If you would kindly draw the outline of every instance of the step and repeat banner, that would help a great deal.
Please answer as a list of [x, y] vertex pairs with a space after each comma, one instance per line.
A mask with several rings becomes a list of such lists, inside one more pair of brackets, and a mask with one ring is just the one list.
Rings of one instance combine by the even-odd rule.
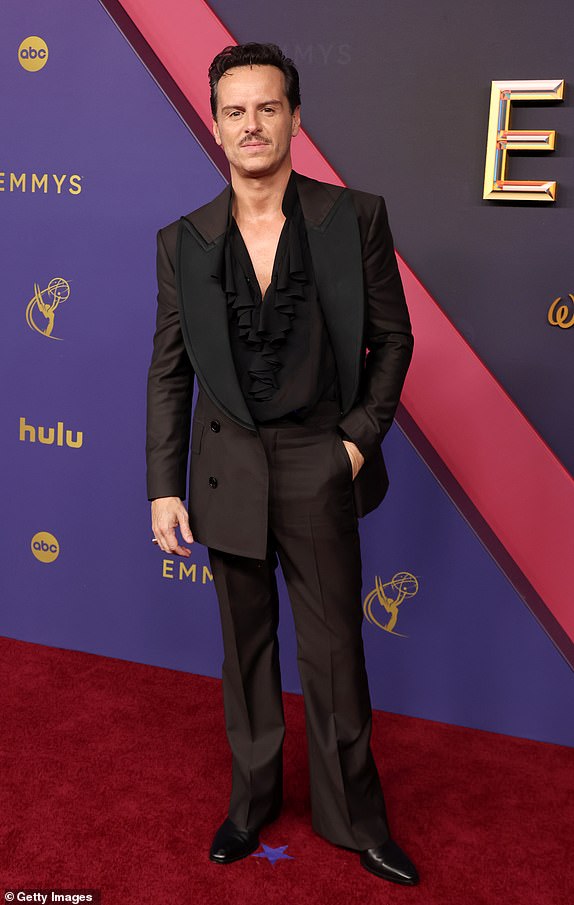
[[[204, 146], [178, 114], [132, 45], [98, 0], [7, 1], [0, 38], [0, 212], [2, 227], [2, 402], [3, 546], [0, 633], [9, 637], [219, 677], [223, 658], [217, 602], [205, 547], [194, 543], [191, 560], [171, 559], [152, 545], [145, 477], [145, 396], [156, 310], [156, 230], [213, 198], [226, 183]], [[568, 224], [572, 222], [572, 113], [568, 94], [571, 53], [560, 27], [541, 45], [537, 7], [516, 17], [513, 5], [490, 3], [464, 13], [454, 1], [423, 4], [359, 3], [351, 20], [342, 1], [329, 8], [329, 19], [297, 0], [287, 23], [280, 4], [218, 0], [210, 6], [237, 41], [273, 40], [292, 56], [301, 73], [303, 126], [348, 185], [385, 196], [397, 249], [569, 472], [574, 464], [571, 404], [574, 294]], [[569, 664], [403, 432], [395, 424], [383, 444], [392, 486], [382, 506], [362, 521], [364, 641], [374, 708], [574, 746], [574, 679]], [[515, 144], [532, 146], [529, 157], [488, 146], [491, 83], [499, 78], [562, 82], [562, 97], [528, 106], [516, 97]], [[300, 692], [293, 621], [281, 575], [280, 647], [284, 690]], [[485, 198], [485, 164], [508, 191], [545, 192], [547, 201]], [[564, 10], [553, 0], [543, 13], [559, 22]], [[207, 72], [196, 91], [208, 95]]]

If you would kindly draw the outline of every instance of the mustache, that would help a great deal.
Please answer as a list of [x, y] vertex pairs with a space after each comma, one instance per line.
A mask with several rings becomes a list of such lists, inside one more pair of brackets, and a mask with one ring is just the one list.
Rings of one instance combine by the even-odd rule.
[[244, 140], [241, 144], [241, 146], [252, 144], [264, 143], [268, 143], [270, 142], [262, 137], [256, 137], [249, 140]]

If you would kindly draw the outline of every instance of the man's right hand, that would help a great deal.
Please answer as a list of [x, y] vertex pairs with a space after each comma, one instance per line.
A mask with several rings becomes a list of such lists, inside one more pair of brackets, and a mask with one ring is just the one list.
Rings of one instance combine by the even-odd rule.
[[154, 499], [151, 504], [152, 526], [153, 535], [158, 541], [158, 545], [164, 552], [186, 557], [191, 556], [191, 550], [179, 544], [175, 531], [178, 526], [184, 540], [192, 544], [194, 540], [189, 524], [188, 515], [180, 497], [162, 497]]

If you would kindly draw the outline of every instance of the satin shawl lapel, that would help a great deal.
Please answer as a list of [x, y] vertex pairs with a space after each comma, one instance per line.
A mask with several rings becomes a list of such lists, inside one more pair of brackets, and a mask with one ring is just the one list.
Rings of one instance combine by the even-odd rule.
[[[180, 219], [177, 238], [176, 269], [177, 292], [184, 340], [194, 370], [207, 395], [232, 419], [246, 428], [256, 430], [237, 378], [228, 335], [226, 297], [220, 285], [219, 277], [231, 187], [227, 186], [213, 201]], [[340, 187], [317, 181], [296, 173], [297, 187], [304, 217], [322, 309], [333, 347], [341, 385], [343, 415], [351, 408], [357, 391], [360, 372], [364, 311], [361, 243], [357, 219], [351, 195]]]
[[333, 348], [340, 382], [342, 414], [346, 414], [353, 405], [359, 385], [364, 318], [364, 292], [361, 239], [356, 212], [350, 191], [297, 174], [297, 186], [304, 216], [320, 302]]
[[210, 399], [232, 419], [248, 429], [255, 430], [255, 426], [241, 391], [232, 355], [228, 329], [227, 300], [219, 280], [230, 189], [229, 185], [210, 204], [179, 220], [176, 255], [176, 282], [183, 337], [189, 357], [199, 382]]

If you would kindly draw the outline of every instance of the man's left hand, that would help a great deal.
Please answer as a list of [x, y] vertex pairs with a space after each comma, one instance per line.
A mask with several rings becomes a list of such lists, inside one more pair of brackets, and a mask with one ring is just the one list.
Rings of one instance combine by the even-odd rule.
[[351, 459], [352, 467], [352, 478], [354, 480], [364, 462], [364, 457], [356, 445], [351, 441], [342, 439], [348, 454]]

